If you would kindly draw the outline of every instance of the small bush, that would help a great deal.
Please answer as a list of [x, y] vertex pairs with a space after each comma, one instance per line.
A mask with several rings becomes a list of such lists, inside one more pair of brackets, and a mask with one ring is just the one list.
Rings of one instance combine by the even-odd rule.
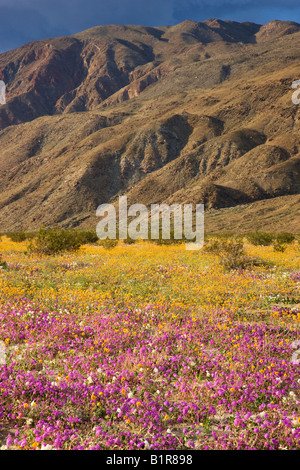
[[257, 260], [251, 258], [246, 255], [244, 251], [243, 241], [240, 239], [216, 239], [214, 240], [210, 240], [203, 248], [204, 252], [212, 253], [216, 255], [220, 258], [220, 262], [223, 267], [228, 270], [235, 269], [243, 269], [257, 264]]
[[1, 254], [0, 256], [0, 269], [7, 269], [8, 267], [7, 263], [4, 261], [3, 260]]
[[289, 244], [293, 242], [296, 238], [297, 237], [293, 234], [287, 232], [283, 232], [278, 234], [277, 233], [276, 240], [278, 244]]
[[280, 252], [284, 252], [286, 248], [283, 244], [276, 242], [273, 246], [274, 251]]
[[275, 235], [271, 233], [268, 233], [256, 231], [257, 232], [247, 234], [246, 237], [249, 242], [253, 245], [258, 246], [268, 246], [272, 244], [275, 238]]
[[168, 239], [158, 238], [160, 239], [152, 240], [155, 244], [160, 245], [172, 245], [182, 243], [182, 240], [172, 239], [173, 238]]
[[116, 239], [100, 239], [98, 242], [98, 244], [106, 249], [111, 249], [118, 245], [118, 240]]
[[154, 243], [158, 245], [169, 245], [180, 244], [186, 241], [192, 242], [194, 240], [186, 240], [184, 236], [183, 235], [182, 239], [176, 239], [173, 230], [170, 230], [170, 236], [168, 239], [164, 239], [162, 235], [163, 235], [161, 231], [160, 231], [158, 239], [151, 239], [151, 234], [149, 234], [149, 240]]
[[132, 238], [128, 236], [127, 238], [123, 240], [125, 244], [130, 245], [135, 244], [137, 240], [133, 239]]
[[80, 230], [76, 232], [82, 244], [94, 244], [98, 242], [98, 237], [96, 233], [96, 231], [88, 230]]
[[60, 253], [66, 251], [77, 251], [83, 243], [80, 238], [79, 234], [74, 231], [70, 231], [62, 229], [49, 229], [41, 228], [38, 233], [36, 237], [30, 244], [28, 249], [29, 253], [36, 253], [40, 254], [49, 255]]
[[15, 242], [22, 242], [28, 240], [30, 240], [34, 238], [35, 234], [34, 232], [27, 232], [22, 231], [18, 232], [10, 232], [6, 234], [8, 238]]

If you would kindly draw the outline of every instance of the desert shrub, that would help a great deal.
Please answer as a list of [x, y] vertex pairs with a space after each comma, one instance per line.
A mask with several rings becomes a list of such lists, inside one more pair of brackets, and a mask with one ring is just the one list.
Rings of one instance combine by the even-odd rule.
[[152, 240], [155, 244], [160, 245], [172, 245], [182, 243], [182, 240], [175, 239], [169, 238], [171, 239], [167, 239], [159, 238], [160, 239]]
[[118, 240], [116, 239], [100, 239], [99, 241], [98, 239], [98, 244], [106, 249], [111, 249], [118, 245]]
[[268, 246], [273, 245], [274, 251], [281, 251], [281, 252], [285, 251], [285, 245], [291, 243], [296, 239], [295, 235], [287, 232], [275, 233], [268, 233], [256, 231], [257, 232], [250, 233], [246, 235], [247, 240], [252, 244], [256, 246]]
[[47, 255], [51, 255], [59, 253], [66, 251], [77, 251], [83, 243], [78, 233], [71, 231], [63, 229], [49, 229], [41, 228], [38, 232], [36, 237], [30, 244], [28, 248], [28, 252], [30, 253], [34, 252], [35, 253]]
[[4, 261], [3, 260], [1, 254], [0, 256], [0, 269], [7, 269], [8, 267], [7, 263]]
[[245, 254], [243, 242], [241, 239], [235, 239], [231, 240], [226, 238], [224, 239], [213, 239], [207, 242], [204, 246], [203, 251], [208, 253], [212, 253], [218, 256], [220, 260], [220, 263], [224, 268], [229, 270], [234, 269], [242, 269], [253, 266], [253, 265], [258, 263], [258, 260], [251, 258]]
[[258, 246], [268, 246], [272, 244], [275, 238], [275, 235], [271, 233], [262, 232], [256, 231], [257, 232], [250, 233], [246, 235], [247, 240], [253, 245]]
[[97, 243], [99, 239], [98, 238], [96, 231], [90, 230], [80, 230], [76, 231], [79, 238], [82, 244], [92, 244]]
[[274, 251], [280, 252], [284, 252], [286, 248], [286, 246], [278, 242], [275, 242], [273, 246]]
[[127, 236], [127, 238], [123, 240], [125, 244], [131, 245], [135, 243], [136, 243], [137, 240], [130, 238], [132, 237]]
[[296, 238], [296, 237], [294, 234], [286, 232], [283, 232], [276, 235], [276, 242], [279, 244], [289, 244], [293, 242]]
[[151, 234], [149, 234], [149, 241], [150, 241], [158, 245], [169, 245], [180, 244], [186, 241], [191, 242], [194, 240], [186, 240], [183, 234], [182, 239], [176, 239], [174, 235], [174, 231], [172, 230], [170, 230], [170, 235], [169, 239], [164, 239], [162, 235], [162, 231], [160, 231], [158, 239], [151, 239]]
[[17, 232], [10, 232], [6, 234], [8, 238], [15, 242], [22, 242], [28, 240], [30, 240], [34, 238], [35, 234], [34, 232], [28, 232], [21, 231]]
[[208, 253], [219, 254], [220, 240], [216, 239], [209, 239], [206, 241], [205, 239], [205, 243], [204, 246], [202, 250], [203, 253]]

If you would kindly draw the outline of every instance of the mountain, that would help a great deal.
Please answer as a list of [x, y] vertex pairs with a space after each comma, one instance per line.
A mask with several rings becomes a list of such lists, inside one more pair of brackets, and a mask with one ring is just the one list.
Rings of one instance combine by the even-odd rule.
[[0, 79], [7, 85], [6, 105], [0, 105], [0, 231], [36, 229], [43, 224], [71, 227], [96, 227], [96, 207], [105, 202], [116, 202], [119, 195], [126, 194], [130, 203], [205, 203], [207, 230], [251, 230], [255, 228], [296, 231], [300, 230], [300, 160], [299, 107], [292, 102], [292, 82], [299, 79], [300, 39], [300, 24], [287, 21], [272, 21], [265, 25], [210, 19], [203, 22], [185, 21], [175, 26], [155, 27], [109, 25], [95, 27], [72, 36], [36, 41], [0, 55]]

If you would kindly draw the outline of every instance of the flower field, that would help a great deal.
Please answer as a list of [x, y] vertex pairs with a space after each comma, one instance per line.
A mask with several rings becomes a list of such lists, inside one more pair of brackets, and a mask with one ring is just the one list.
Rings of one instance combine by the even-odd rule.
[[225, 270], [216, 255], [202, 251], [186, 251], [184, 245], [160, 246], [149, 244], [120, 245], [112, 249], [89, 245], [83, 246], [78, 253], [44, 257], [25, 254], [27, 243], [15, 243], [2, 236], [0, 250], [5, 265], [0, 271], [0, 340], [5, 353], [5, 364], [0, 364], [0, 447], [10, 449], [86, 449], [113, 450], [152, 449], [156, 450], [211, 449], [300, 449], [300, 366], [297, 355], [300, 326], [300, 252], [298, 243], [290, 244], [284, 252], [275, 252], [272, 246], [246, 246], [247, 253], [262, 260], [262, 265], [242, 270]]

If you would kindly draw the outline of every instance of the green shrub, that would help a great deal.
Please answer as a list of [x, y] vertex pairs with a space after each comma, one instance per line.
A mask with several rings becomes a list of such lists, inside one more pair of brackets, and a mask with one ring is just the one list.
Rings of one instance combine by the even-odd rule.
[[160, 239], [152, 240], [155, 244], [160, 245], [172, 245], [182, 243], [182, 240], [172, 239], [173, 238], [168, 239], [158, 238]]
[[276, 242], [277, 243], [274, 243], [273, 247], [274, 251], [280, 252], [284, 252], [286, 248], [286, 246], [280, 243]]
[[275, 235], [271, 233], [268, 233], [256, 231], [257, 232], [250, 233], [246, 235], [247, 240], [253, 245], [258, 246], [268, 246], [272, 244], [275, 238]]
[[22, 242], [28, 240], [30, 240], [34, 238], [35, 234], [34, 232], [27, 232], [22, 231], [18, 232], [10, 232], [6, 234], [8, 238], [15, 242]]
[[170, 238], [168, 239], [164, 239], [162, 236], [162, 231], [160, 231], [158, 239], [151, 239], [151, 233], [149, 233], [149, 241], [158, 245], [167, 245], [180, 244], [186, 241], [192, 242], [194, 240], [185, 240], [185, 238], [183, 235], [182, 239], [176, 239], [174, 235], [174, 231], [172, 230], [170, 230]]
[[118, 240], [116, 239], [100, 239], [98, 242], [98, 244], [106, 249], [111, 249], [118, 245]]
[[283, 232], [276, 235], [276, 240], [278, 243], [279, 244], [284, 244], [282, 243], [288, 244], [293, 242], [296, 238], [297, 237], [293, 234], [287, 232]]
[[226, 239], [217, 239], [211, 240], [204, 245], [203, 251], [208, 253], [212, 253], [218, 256], [220, 260], [220, 264], [227, 270], [236, 269], [243, 269], [251, 266], [257, 264], [257, 260], [251, 258], [246, 255], [244, 251], [243, 241], [240, 239], [234, 239], [232, 240], [224, 238]]
[[256, 246], [268, 246], [273, 245], [274, 251], [284, 251], [286, 247], [283, 245], [291, 243], [296, 239], [295, 235], [287, 232], [283, 232], [275, 234], [273, 233], [267, 233], [256, 231], [257, 232], [247, 234], [246, 237], [248, 241], [252, 244]]
[[136, 243], [137, 240], [133, 239], [132, 238], [128, 236], [127, 238], [123, 240], [125, 244], [131, 245]]
[[70, 231], [63, 229], [49, 229], [41, 228], [38, 232], [36, 237], [30, 244], [28, 250], [31, 253], [36, 253], [40, 254], [49, 255], [60, 253], [65, 251], [69, 251], [74, 252], [78, 250], [83, 243], [78, 233], [74, 231]]
[[76, 232], [82, 244], [94, 244], [98, 242], [98, 235], [97, 237], [96, 231], [90, 230], [80, 230]]
[[3, 260], [1, 254], [0, 256], [0, 269], [7, 269], [8, 267], [7, 263], [4, 261]]

